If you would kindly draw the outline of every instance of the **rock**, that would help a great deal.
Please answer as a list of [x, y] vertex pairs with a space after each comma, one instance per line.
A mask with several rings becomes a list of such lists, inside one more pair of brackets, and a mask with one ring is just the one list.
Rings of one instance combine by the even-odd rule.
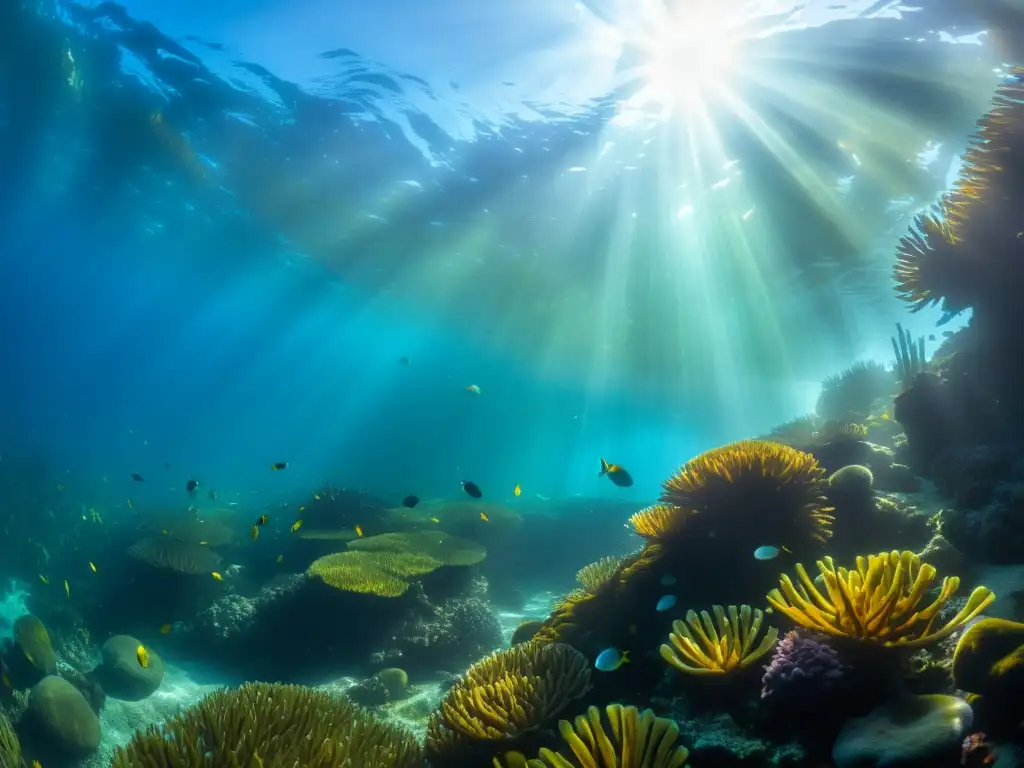
[[148, 667], [141, 667], [137, 657], [137, 650], [140, 643], [136, 638], [125, 635], [115, 635], [107, 640], [102, 647], [102, 664], [92, 673], [108, 696], [127, 701], [139, 701], [148, 697], [159, 688], [165, 673], [164, 663], [154, 649], [146, 647], [150, 658]]
[[34, 686], [30, 692], [27, 716], [41, 739], [45, 741], [48, 751], [58, 752], [70, 757], [83, 758], [96, 751], [100, 745], [101, 731], [99, 719], [89, 703], [78, 689], [62, 678], [50, 675], [46, 677]]
[[862, 717], [851, 719], [842, 728], [833, 748], [832, 758], [838, 768], [895, 768], [914, 765], [940, 765], [944, 759], [958, 757], [961, 742], [974, 718], [969, 704], [957, 697], [939, 694], [915, 696], [907, 695], [893, 700]]

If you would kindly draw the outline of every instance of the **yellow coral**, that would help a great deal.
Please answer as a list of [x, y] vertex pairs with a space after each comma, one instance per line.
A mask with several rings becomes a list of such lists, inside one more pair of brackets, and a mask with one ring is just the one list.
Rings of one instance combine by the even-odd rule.
[[602, 721], [601, 712], [596, 706], [589, 707], [586, 715], [578, 716], [573, 723], [563, 719], [558, 725], [569, 754], [542, 748], [537, 758], [529, 760], [520, 752], [511, 752], [493, 759], [494, 768], [679, 768], [685, 764], [689, 754], [685, 747], [676, 745], [679, 735], [679, 727], [672, 720], [656, 717], [651, 710], [638, 711], [636, 707], [624, 707], [618, 704], [606, 706], [607, 729]]
[[307, 573], [320, 579], [330, 586], [340, 590], [376, 595], [382, 597], [398, 597], [405, 593], [409, 586], [409, 578], [431, 572], [442, 566], [441, 562], [428, 556], [407, 553], [347, 551], [324, 556], [318, 559], [309, 566]]
[[5, 768], [18, 768], [21, 764], [21, 750], [19, 740], [7, 716], [0, 710], [0, 767]]
[[348, 549], [357, 551], [407, 553], [412, 555], [429, 557], [444, 565], [455, 566], [468, 566], [481, 562], [486, 556], [486, 549], [481, 545], [470, 540], [451, 535], [435, 529], [426, 531], [392, 532], [364, 538], [358, 538], [348, 543]]
[[635, 533], [649, 540], [658, 540], [672, 538], [680, 532], [692, 512], [684, 510], [673, 504], [658, 503], [647, 507], [633, 514], [628, 521]]
[[612, 579], [623, 560], [621, 557], [609, 556], [587, 565], [580, 569], [577, 574], [577, 581], [582, 585], [584, 589], [591, 592], [596, 591], [603, 585]]
[[126, 746], [116, 749], [110, 768], [166, 768], [170, 766], [203, 766], [207, 768], [230, 768], [264, 766], [315, 766], [319, 768], [420, 768], [423, 754], [412, 734], [379, 720], [340, 697], [294, 685], [248, 683], [237, 689], [215, 692], [162, 724], [136, 733]]
[[428, 756], [458, 762], [461, 751], [486, 742], [496, 746], [549, 723], [566, 705], [584, 695], [590, 689], [590, 667], [586, 658], [570, 646], [558, 643], [545, 645], [529, 642], [498, 652], [472, 665], [463, 678], [452, 687], [428, 722], [426, 745]]
[[825, 592], [820, 591], [801, 564], [797, 564], [798, 583], [794, 584], [787, 575], [780, 576], [780, 588], [769, 593], [767, 602], [801, 626], [830, 635], [889, 646], [908, 648], [922, 647], [942, 639], [976, 616], [996, 598], [990, 589], [980, 586], [972, 592], [963, 608], [939, 629], [934, 628], [939, 612], [959, 587], [959, 577], [944, 577], [936, 600], [921, 609], [918, 605], [937, 577], [936, 569], [910, 551], [856, 557], [856, 569], [837, 568], [829, 556], [817, 562]]
[[687, 613], [685, 622], [676, 619], [669, 637], [672, 646], [663, 643], [660, 647], [661, 656], [670, 664], [682, 672], [699, 675], [720, 674], [747, 667], [767, 653], [776, 643], [778, 631], [775, 627], [769, 627], [760, 642], [755, 646], [764, 617], [763, 611], [753, 609], [748, 605], [728, 607], [728, 613], [718, 604], [713, 607], [714, 619], [704, 610], [699, 616], [692, 610]]

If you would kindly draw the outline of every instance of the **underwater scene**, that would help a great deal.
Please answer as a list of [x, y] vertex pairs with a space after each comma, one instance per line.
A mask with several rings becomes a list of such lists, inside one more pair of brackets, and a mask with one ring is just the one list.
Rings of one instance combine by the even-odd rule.
[[0, 768], [1024, 768], [1024, 0], [431, 0], [0, 0], [0, 643]]

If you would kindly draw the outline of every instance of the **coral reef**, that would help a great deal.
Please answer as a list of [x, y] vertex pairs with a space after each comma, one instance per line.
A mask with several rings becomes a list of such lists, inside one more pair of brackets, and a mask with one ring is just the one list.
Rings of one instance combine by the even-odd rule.
[[734, 670], [747, 668], [771, 650], [777, 640], [778, 630], [770, 626], [759, 642], [758, 637], [764, 617], [763, 612], [746, 605], [739, 607], [729, 606], [728, 611], [717, 604], [713, 608], [714, 618], [705, 611], [698, 615], [692, 610], [687, 613], [685, 623], [677, 619], [673, 624], [673, 630], [669, 637], [671, 645], [661, 644], [660, 654], [670, 665], [684, 673], [699, 675], [724, 674]]
[[762, 699], [783, 708], [787, 713], [798, 717], [826, 704], [843, 691], [849, 669], [842, 661], [838, 652], [821, 637], [811, 633], [793, 630], [787, 633], [776, 646], [770, 662], [765, 669], [762, 681]]

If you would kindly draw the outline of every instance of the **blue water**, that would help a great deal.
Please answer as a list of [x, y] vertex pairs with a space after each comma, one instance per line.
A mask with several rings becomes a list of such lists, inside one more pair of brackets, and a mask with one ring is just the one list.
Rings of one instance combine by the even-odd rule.
[[[750, 66], [733, 91], [754, 106], [774, 149], [760, 155], [744, 147], [751, 137], [716, 112], [726, 157], [746, 156], [754, 178], [733, 199], [696, 210], [709, 232], [668, 237], [687, 202], [672, 193], [687, 168], [704, 167], [708, 189], [721, 177], [708, 144], [679, 144], [664, 126], [624, 127], [612, 119], [638, 91], [629, 46], [609, 32], [643, 24], [653, 5], [609, 2], [439, 3], [191, 2], [130, 2], [98, 15], [90, 4], [42, 3], [33, 52], [71, 50], [84, 86], [41, 91], [37, 103], [11, 96], [46, 58], [34, 55], [0, 90], [0, 141], [9, 149], [0, 202], [0, 312], [4, 331], [0, 457], [38, 450], [79, 493], [156, 504], [178, 499], [189, 476], [230, 499], [249, 492], [271, 501], [330, 480], [394, 498], [459, 495], [459, 481], [473, 479], [497, 501], [521, 483], [524, 494], [652, 497], [661, 478], [700, 449], [756, 434], [810, 409], [821, 377], [862, 358], [887, 359], [892, 324], [901, 320], [914, 334], [932, 332], [937, 313], [908, 318], [889, 287], [892, 249], [909, 216], [942, 189], [1001, 64], [975, 18], [938, 3], [918, 12], [888, 3], [808, 4], [798, 17], [782, 2], [758, 23], [762, 60], [779, 64], [779, 71]], [[749, 209], [770, 208], [787, 168], [839, 188], [848, 176], [877, 210], [869, 230], [849, 219], [860, 239], [834, 258], [800, 210], [740, 241], [724, 228]], [[879, 131], [887, 116], [910, 120], [918, 149], [934, 148], [920, 196], [890, 206], [885, 179], [832, 151], [840, 129]], [[132, 152], [124, 114], [145, 117], [155, 110], [192, 144], [196, 157], [178, 165], [153, 148]], [[638, 486], [625, 492], [596, 477], [601, 455], [630, 469]], [[644, 156], [650, 142], [692, 155], [675, 170]], [[796, 92], [813, 86], [849, 115], [813, 109]], [[887, 94], [876, 81], [886, 67], [906, 77]], [[98, 63], [121, 62], [116, 83]], [[785, 55], [803, 40], [803, 58]], [[779, 165], [754, 168], [770, 155]]]

